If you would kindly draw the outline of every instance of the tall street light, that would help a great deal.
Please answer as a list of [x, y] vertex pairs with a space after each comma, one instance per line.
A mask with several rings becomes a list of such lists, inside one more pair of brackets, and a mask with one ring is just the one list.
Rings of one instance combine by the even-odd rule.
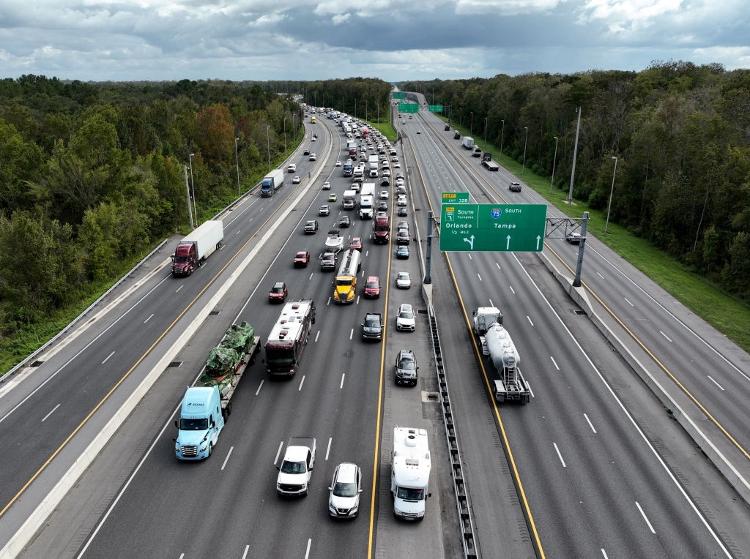
[[524, 147], [523, 157], [522, 174], [525, 173], [525, 165], [526, 153], [528, 134], [528, 128], [526, 125], [524, 128], [525, 132], [525, 136]]
[[501, 121], [501, 146], [500, 144], [501, 155], [503, 152], [503, 147], [504, 131], [504, 127], [505, 121], [503, 118]]
[[483, 139], [486, 145], [487, 126], [488, 124], [488, 117], [485, 117], [484, 122], [485, 120]]
[[266, 128], [267, 134], [267, 148], [268, 164], [269, 170], [271, 166], [270, 145], [270, 126], [268, 123]]
[[553, 159], [553, 163], [551, 179], [550, 184], [552, 186], [554, 182], [555, 167], [556, 161], [556, 155], [558, 146], [558, 142], [559, 140], [557, 136], [554, 136], [555, 144], [554, 154]]
[[470, 134], [473, 134], [473, 111], [470, 111]]
[[196, 200], [195, 193], [193, 173], [192, 160], [196, 154], [190, 152], [189, 157], [189, 165], [191, 181], [191, 186], [193, 205], [194, 210], [193, 212], [195, 216], [196, 222], [197, 224], [198, 218]]
[[608, 231], [608, 225], [610, 217], [610, 213], [613, 195], [615, 180], [618, 158], [617, 156], [611, 156], [611, 159], [614, 160], [613, 176], [612, 177], [611, 188], [608, 205], [607, 214], [605, 225], [605, 233], [609, 232]]
[[283, 119], [283, 123], [284, 143], [284, 149], [285, 153], [287, 149], [287, 137], [286, 133], [285, 124], [287, 118], [286, 114]]
[[235, 149], [236, 169], [237, 178], [238, 196], [240, 195], [240, 175], [239, 170], [238, 149], [238, 145], [239, 137], [235, 137], [234, 144]]

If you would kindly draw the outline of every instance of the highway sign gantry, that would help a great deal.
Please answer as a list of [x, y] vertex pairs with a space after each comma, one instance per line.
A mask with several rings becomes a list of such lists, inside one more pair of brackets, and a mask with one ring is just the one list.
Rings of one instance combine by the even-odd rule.
[[472, 204], [456, 202], [441, 204], [440, 239], [440, 250], [444, 252], [474, 252], [483, 251], [506, 252], [542, 252], [544, 244], [546, 219], [546, 204]]
[[427, 109], [431, 112], [438, 113], [442, 113], [444, 108], [443, 105], [439, 104], [435, 104], [433, 105], [429, 105]]

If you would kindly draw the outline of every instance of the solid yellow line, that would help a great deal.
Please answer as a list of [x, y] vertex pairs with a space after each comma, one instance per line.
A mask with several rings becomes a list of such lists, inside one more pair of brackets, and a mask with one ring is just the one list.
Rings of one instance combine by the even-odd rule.
[[[389, 293], [391, 276], [390, 276], [393, 253], [392, 252], [392, 238], [389, 231], [389, 236], [388, 249], [389, 253], [386, 279], [385, 307], [383, 315], [381, 349], [378, 391], [377, 411], [376, 418], [373, 469], [371, 488], [370, 510], [368, 536], [368, 544], [367, 555], [368, 559], [372, 559], [373, 549], [375, 512], [375, 508], [377, 494], [379, 457], [381, 433], [381, 419], [383, 399], [385, 356], [385, 350], [387, 341], [388, 323], [388, 311]], [[390, 223], [392, 226], [394, 205], [392, 205]]]
[[[481, 369], [485, 386], [492, 403], [494, 414], [500, 428], [503, 441], [525, 513], [539, 557], [545, 559], [546, 557], [536, 525], [515, 460], [500, 412], [495, 399], [484, 364], [481, 353], [478, 348], [455, 275], [447, 253], [443, 253], [462, 311], [466, 327], [467, 327], [477, 361]], [[435, 215], [425, 183], [417, 162], [413, 147], [410, 142], [411, 148], [429, 206]]]
[[[163, 339], [175, 325], [218, 278], [233, 262], [245, 248], [260, 232], [264, 231], [266, 225], [283, 206], [282, 204], [267, 218], [255, 234], [250, 237], [230, 259], [208, 282], [185, 308], [136, 361], [89, 412], [78, 425], [62, 442], [18, 491], [0, 511], [0, 519], [59, 454], [72, 439], [111, 396], [114, 392], [144, 360]], [[288, 197], [293, 194], [290, 189]]]
[[[631, 337], [671, 379], [683, 392], [746, 458], [750, 461], [750, 454], [735, 438], [705, 407], [692, 393], [650, 349], [641, 340], [615, 313], [602, 299], [596, 292], [584, 282], [581, 283], [584, 287], [605, 309], [615, 320]], [[573, 271], [557, 252], [548, 246], [548, 248], [568, 270], [572, 273]]]

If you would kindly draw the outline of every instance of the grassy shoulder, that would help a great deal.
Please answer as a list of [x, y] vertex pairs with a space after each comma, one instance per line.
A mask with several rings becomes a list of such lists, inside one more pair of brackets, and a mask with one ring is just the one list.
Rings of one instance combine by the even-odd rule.
[[381, 132], [391, 143], [395, 142], [397, 138], [397, 134], [395, 128], [391, 125], [390, 117], [386, 120], [374, 121], [365, 121], [371, 126], [375, 128]]
[[[23, 327], [12, 336], [0, 338], [0, 377], [45, 343], [59, 332], [113, 285], [116, 281], [159, 244], [160, 239], [141, 253], [124, 262], [114, 269], [112, 277], [108, 280], [90, 284], [82, 288], [81, 296], [77, 302], [51, 313], [45, 320]], [[201, 221], [209, 219], [231, 202], [234, 196], [216, 202], [210, 207], [199, 207]], [[268, 170], [260, 169], [243, 179], [242, 187], [244, 193], [261, 180]], [[275, 167], [282, 163], [298, 146], [303, 136], [301, 134], [299, 139], [284, 153], [275, 158], [273, 162]], [[187, 225], [182, 228], [184, 233], [190, 232]]]
[[[693, 272], [687, 267], [646, 240], [637, 236], [626, 229], [610, 221], [607, 233], [603, 232], [607, 213], [589, 208], [585, 202], [576, 199], [572, 206], [566, 204], [567, 191], [562, 191], [550, 184], [550, 177], [542, 177], [531, 172], [528, 168], [524, 171], [521, 163], [501, 153], [498, 146], [479, 140], [477, 144], [485, 150], [493, 153], [493, 159], [517, 176], [557, 208], [570, 217], [581, 217], [584, 211], [590, 212], [589, 230], [600, 240], [649, 277], [678, 300], [744, 349], [750, 352], [750, 306], [720, 288], [700, 275]], [[469, 133], [467, 129], [452, 122], [451, 127], [456, 128], [463, 134]]]

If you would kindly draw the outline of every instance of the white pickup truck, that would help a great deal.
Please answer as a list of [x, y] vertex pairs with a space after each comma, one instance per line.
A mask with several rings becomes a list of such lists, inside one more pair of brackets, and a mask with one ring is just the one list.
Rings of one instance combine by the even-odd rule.
[[316, 439], [312, 437], [291, 437], [287, 443], [285, 452], [281, 464], [277, 466], [279, 473], [277, 479], [276, 488], [278, 496], [307, 496], [315, 459], [316, 447]]

